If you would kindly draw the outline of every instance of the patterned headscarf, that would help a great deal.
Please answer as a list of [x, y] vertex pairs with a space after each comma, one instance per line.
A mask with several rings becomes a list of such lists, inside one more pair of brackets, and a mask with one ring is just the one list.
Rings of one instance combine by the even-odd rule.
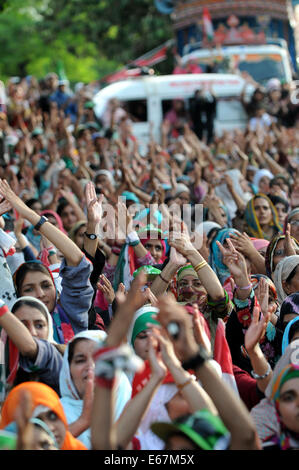
[[283, 451], [291, 448], [298, 448], [299, 442], [299, 437], [288, 431], [281, 421], [279, 413], [279, 393], [283, 384], [288, 380], [295, 377], [299, 377], [299, 372], [298, 365], [294, 364], [298, 358], [299, 346], [299, 340], [295, 340], [288, 346], [276, 365], [273, 371], [272, 377], [266, 389], [265, 394], [266, 398], [260, 401], [251, 411], [251, 415], [254, 421], [260, 439], [264, 442], [270, 441], [278, 445]]
[[267, 239], [267, 236], [262, 230], [255, 211], [254, 207], [254, 203], [257, 198], [261, 198], [265, 199], [268, 203], [272, 213], [272, 219], [271, 226], [278, 232], [282, 232], [282, 227], [281, 227], [276, 209], [269, 198], [265, 194], [259, 193], [252, 198], [248, 202], [245, 211], [245, 218], [248, 228], [249, 235], [254, 237], [263, 239]]
[[286, 280], [294, 269], [299, 265], [299, 256], [296, 255], [286, 257], [279, 262], [274, 272], [273, 279], [276, 287], [278, 299], [279, 304], [281, 305], [286, 297], [287, 297], [287, 293], [285, 292], [283, 287], [282, 282]]
[[237, 230], [230, 228], [225, 228], [218, 231], [212, 241], [210, 247], [209, 263], [212, 268], [217, 275], [222, 285], [223, 285], [227, 278], [230, 277], [230, 272], [227, 266], [223, 264], [222, 259], [222, 255], [216, 243], [217, 240], [223, 245], [224, 241], [229, 238], [231, 234], [240, 234]]
[[[287, 237], [283, 234], [278, 234], [272, 238], [267, 248], [265, 258], [265, 263], [267, 276], [272, 277], [273, 272], [275, 269], [273, 264], [274, 262], [274, 255], [277, 245], [280, 240], [283, 240]], [[298, 249], [299, 251], [299, 244], [297, 240], [293, 237], [291, 237], [291, 238]]]

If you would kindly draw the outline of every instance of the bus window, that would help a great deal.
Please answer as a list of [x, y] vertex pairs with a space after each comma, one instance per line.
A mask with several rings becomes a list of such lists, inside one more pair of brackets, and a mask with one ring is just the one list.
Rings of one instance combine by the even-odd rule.
[[123, 101], [123, 106], [130, 118], [133, 122], [147, 122], [148, 118], [147, 117], [147, 100], [145, 99], [143, 100], [133, 100]]

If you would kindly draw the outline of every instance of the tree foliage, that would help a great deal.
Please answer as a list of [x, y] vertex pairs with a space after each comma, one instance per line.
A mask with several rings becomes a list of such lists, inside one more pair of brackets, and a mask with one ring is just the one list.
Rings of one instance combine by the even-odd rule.
[[68, 78], [72, 81], [89, 81], [96, 80], [114, 71], [172, 37], [171, 21], [169, 17], [161, 14], [156, 10], [153, 0], [29, 0], [23, 2], [17, 0], [0, 0], [0, 46], [1, 50], [0, 73], [2, 79], [14, 75], [33, 74], [39, 78], [56, 69], [57, 60], [63, 62]]

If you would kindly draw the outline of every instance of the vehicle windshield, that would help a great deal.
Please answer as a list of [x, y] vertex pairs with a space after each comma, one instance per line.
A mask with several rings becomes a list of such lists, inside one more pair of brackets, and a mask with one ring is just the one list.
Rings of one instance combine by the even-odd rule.
[[265, 85], [269, 79], [275, 77], [282, 81], [287, 80], [281, 55], [277, 54], [260, 54], [247, 54], [243, 57], [235, 54], [231, 56], [214, 56], [212, 60], [211, 57], [206, 58], [201, 57], [191, 62], [196, 62], [201, 68], [203, 73], [208, 72], [208, 67], [212, 67], [213, 71], [220, 73], [234, 73], [234, 70], [238, 69], [242, 72], [247, 72], [252, 76], [254, 80], [263, 85]]
[[285, 81], [286, 77], [284, 69], [282, 60], [278, 61], [268, 57], [262, 58], [261, 56], [260, 60], [254, 61], [239, 61], [238, 67], [241, 72], [245, 71], [249, 73], [253, 78], [255, 80], [263, 85], [265, 85], [269, 79], [273, 78], [273, 77], [277, 78], [281, 81]]

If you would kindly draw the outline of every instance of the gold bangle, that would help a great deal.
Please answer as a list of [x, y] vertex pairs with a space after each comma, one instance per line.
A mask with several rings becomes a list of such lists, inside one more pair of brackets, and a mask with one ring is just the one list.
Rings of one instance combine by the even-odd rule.
[[197, 272], [202, 268], [208, 265], [208, 264], [205, 260], [203, 261], [194, 267], [194, 270]]
[[191, 377], [186, 380], [183, 384], [178, 384], [176, 385], [179, 391], [182, 391], [184, 387], [185, 388], [188, 385], [193, 381], [194, 381], [194, 379], [192, 375]]

